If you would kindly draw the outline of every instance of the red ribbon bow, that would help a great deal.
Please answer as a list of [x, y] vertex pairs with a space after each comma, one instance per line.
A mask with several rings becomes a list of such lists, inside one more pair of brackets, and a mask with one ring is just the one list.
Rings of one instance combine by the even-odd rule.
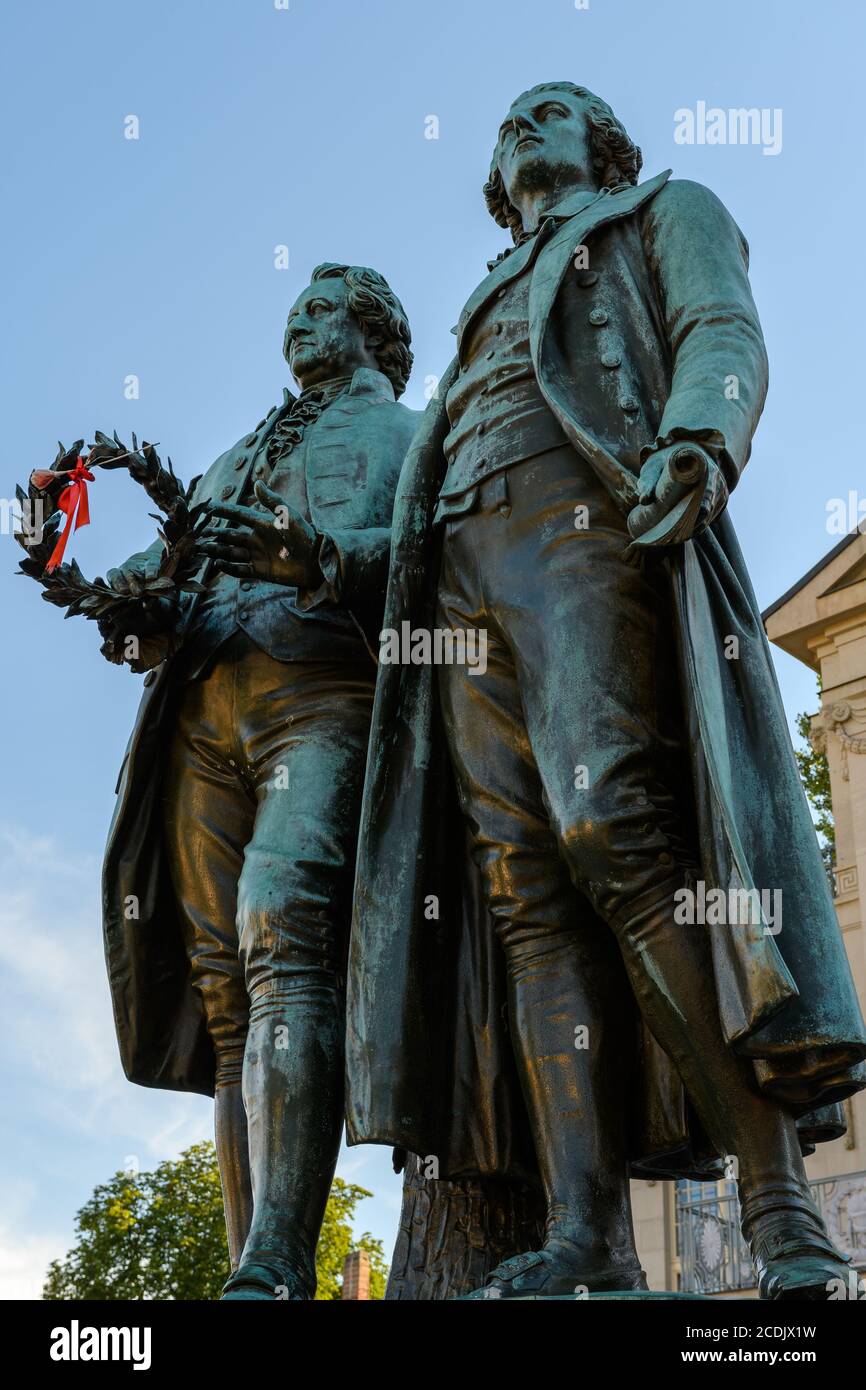
[[72, 530], [90, 523], [87, 482], [94, 481], [94, 475], [88, 469], [83, 458], [79, 456], [74, 468], [66, 474], [68, 482], [58, 498], [58, 508], [65, 513], [67, 520], [46, 567], [46, 572], [51, 573], [59, 566], [62, 561], [68, 539]]

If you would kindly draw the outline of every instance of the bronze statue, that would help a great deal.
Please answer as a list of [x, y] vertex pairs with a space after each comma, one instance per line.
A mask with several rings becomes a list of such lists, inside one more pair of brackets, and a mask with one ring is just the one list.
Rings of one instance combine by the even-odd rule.
[[[381, 275], [364, 267], [320, 265], [289, 313], [283, 351], [300, 388], [214, 463], [197, 486], [192, 503], [208, 502], [213, 521], [198, 544], [205, 561], [202, 592], [163, 614], [166, 658], [150, 673], [122, 772], [104, 869], [104, 931], [118, 1035], [126, 1075], [140, 1084], [215, 1094], [215, 1129], [232, 1267], [225, 1299], [312, 1298], [315, 1291], [315, 1248], [338, 1152], [343, 1120], [344, 977], [355, 846], [375, 679], [374, 648], [386, 583], [390, 521], [396, 480], [418, 415], [397, 402], [411, 369], [410, 332], [403, 308]], [[158, 568], [163, 546], [159, 542], [121, 567], [127, 579]]]
[[[518, 97], [501, 125], [485, 194], [490, 213], [515, 241], [469, 299], [458, 321], [457, 353], [427, 411], [400, 477], [384, 628], [486, 633], [487, 667], [381, 664], [359, 847], [348, 1005], [348, 1122], [351, 1142], [392, 1142], [415, 1154], [434, 1177], [541, 1180], [548, 1215], [543, 1243], [498, 1266], [475, 1296], [532, 1297], [646, 1288], [631, 1229], [628, 1175], [713, 1177], [725, 1160], [738, 1174], [742, 1218], [764, 1299], [821, 1298], [844, 1269], [811, 1198], [800, 1150], [840, 1133], [838, 1102], [864, 1085], [866, 1034], [787, 732], [762, 623], [725, 504], [747, 460], [765, 396], [768, 368], [740, 230], [708, 189], [663, 173], [640, 184], [641, 153], [605, 102], [573, 83], [546, 83]], [[689, 921], [689, 907], [711, 895], [734, 910]], [[781, 889], [784, 918], [753, 907]]]

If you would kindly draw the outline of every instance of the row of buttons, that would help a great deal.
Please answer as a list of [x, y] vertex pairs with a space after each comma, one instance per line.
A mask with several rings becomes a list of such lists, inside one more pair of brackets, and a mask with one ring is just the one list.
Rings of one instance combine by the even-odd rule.
[[[252, 447], [256, 442], [260, 431], [264, 428], [268, 421], [277, 411], [279, 407], [273, 406], [265, 418], [258, 423], [253, 431], [243, 440], [243, 446], [248, 449]], [[240, 455], [235, 461], [234, 468], [239, 471], [247, 464], [247, 455]]]
[[[475, 473], [482, 472], [487, 466], [488, 460], [484, 457], [475, 461], [474, 468]], [[502, 321], [496, 321], [493, 325], [493, 331], [496, 336], [501, 336], [504, 330], [504, 325]], [[482, 422], [476, 428], [475, 434], [480, 437], [486, 434], [486, 423]], [[491, 349], [485, 353], [485, 361], [492, 361], [496, 355], [496, 349]], [[507, 287], [499, 289], [495, 298], [502, 300], [507, 292]], [[481, 387], [479, 394], [483, 396], [488, 392], [488, 385]], [[463, 364], [460, 371], [464, 373], [469, 370], [469, 364]], [[455, 455], [452, 454], [447, 462], [452, 463]]]
[[[228, 501], [234, 494], [236, 490], [235, 485], [227, 484], [222, 489], [220, 493], [221, 500]], [[261, 464], [256, 467], [253, 474], [254, 477], [260, 479], [265, 478], [267, 474], [267, 469], [265, 465]]]
[[[230, 499], [234, 494], [236, 490], [235, 485], [227, 484], [221, 489], [220, 496], [221, 500], [226, 501]], [[264, 464], [260, 464], [255, 468], [253, 476], [260, 479], [265, 477], [267, 473], [267, 469]], [[240, 463], [235, 467], [241, 467]]]
[[[622, 361], [622, 355], [614, 350], [608, 350], [601, 357], [601, 365], [610, 370], [620, 368]], [[590, 311], [588, 318], [590, 324], [595, 327], [603, 327], [609, 323], [609, 315], [603, 308], [595, 308]], [[594, 271], [586, 271], [579, 274], [577, 283], [584, 288], [590, 288], [599, 281], [599, 273]], [[619, 400], [620, 408], [626, 413], [636, 413], [639, 409], [639, 403], [634, 396], [624, 395]], [[496, 335], [501, 335], [504, 325], [497, 320], [492, 329]], [[495, 357], [495, 350], [489, 350], [484, 357], [489, 361]], [[477, 427], [477, 434], [483, 435], [486, 427], [482, 424]], [[468, 364], [463, 364], [460, 370], [464, 373], [469, 370]], [[503, 297], [506, 290], [499, 290], [498, 299]], [[484, 460], [477, 466], [484, 467]]]
[[[608, 369], [616, 369], [620, 367], [622, 362], [622, 355], [615, 350], [608, 350], [603, 353], [600, 359], [602, 366]], [[588, 315], [588, 322], [595, 327], [603, 327], [609, 323], [609, 315], [603, 308], [593, 308]], [[639, 409], [639, 401], [632, 395], [622, 395], [619, 399], [618, 404], [623, 412], [629, 414], [636, 413]], [[599, 278], [598, 272], [588, 271], [578, 274], [577, 281], [578, 285], [584, 288], [588, 288], [596, 284]]]
[[[495, 335], [500, 336], [504, 330], [504, 324], [500, 321], [496, 321], [493, 326], [493, 331]], [[485, 355], [485, 360], [490, 361], [495, 357], [495, 350], [491, 349]], [[505, 287], [497, 292], [496, 298], [500, 300], [503, 299], [507, 291]], [[469, 364], [463, 363], [460, 369], [463, 374], [469, 370]]]

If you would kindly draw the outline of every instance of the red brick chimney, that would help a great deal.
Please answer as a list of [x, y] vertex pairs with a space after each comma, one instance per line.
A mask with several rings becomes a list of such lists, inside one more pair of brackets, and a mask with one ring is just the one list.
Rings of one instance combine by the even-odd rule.
[[357, 1250], [350, 1253], [345, 1259], [343, 1271], [342, 1300], [370, 1300], [370, 1262], [368, 1252], [361, 1250]]

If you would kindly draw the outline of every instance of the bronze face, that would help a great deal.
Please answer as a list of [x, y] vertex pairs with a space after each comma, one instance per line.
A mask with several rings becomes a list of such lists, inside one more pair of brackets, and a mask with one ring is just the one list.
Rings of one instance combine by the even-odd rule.
[[349, 304], [349, 291], [344, 279], [329, 278], [313, 283], [299, 295], [288, 315], [285, 339], [285, 354], [293, 375], [304, 390], [324, 380], [350, 375], [359, 367], [377, 367], [375, 356], [367, 346], [363, 330]]
[[495, 158], [509, 197], [516, 203], [522, 195], [560, 186], [569, 188], [594, 186], [589, 132], [583, 100], [567, 91], [546, 91], [521, 97], [512, 106], [499, 131]]

